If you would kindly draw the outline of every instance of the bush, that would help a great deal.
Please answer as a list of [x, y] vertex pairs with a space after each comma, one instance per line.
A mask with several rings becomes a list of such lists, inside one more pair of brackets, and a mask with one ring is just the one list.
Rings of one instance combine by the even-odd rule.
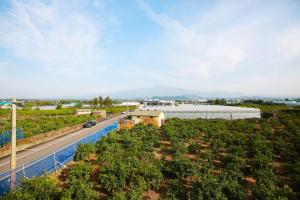
[[93, 183], [80, 180], [73, 180], [70, 184], [68, 189], [66, 189], [62, 195], [62, 200], [83, 200], [87, 199], [89, 200], [98, 199], [98, 195], [96, 191], [93, 190]]
[[201, 147], [200, 144], [196, 143], [193, 143], [189, 145], [188, 148], [188, 152], [191, 153], [199, 153], [201, 151]]
[[213, 175], [207, 174], [205, 174], [193, 184], [192, 189], [190, 193], [190, 198], [193, 199], [199, 199], [203, 200], [210, 199], [219, 200], [223, 200], [227, 199], [225, 195], [222, 191], [222, 186], [218, 179]]
[[174, 177], [181, 178], [181, 179], [190, 176], [195, 175], [196, 171], [194, 164], [187, 158], [185, 156], [181, 155], [175, 155], [173, 160], [165, 164], [165, 169], [166, 173]]
[[92, 172], [92, 165], [90, 163], [86, 163], [86, 162], [81, 161], [78, 163], [73, 167], [71, 169], [68, 173], [68, 178], [69, 182], [71, 182], [77, 180], [88, 181], [90, 180], [90, 176]]
[[187, 199], [187, 194], [180, 180], [179, 179], [169, 180], [168, 190], [166, 195], [166, 199], [170, 200], [181, 199]]
[[56, 185], [46, 176], [41, 176], [39, 177], [35, 177], [29, 180], [25, 179], [22, 182], [22, 189], [17, 188], [16, 190], [9, 193], [4, 196], [3, 199], [11, 200], [12, 199], [16, 200], [31, 199], [52, 200], [56, 200], [60, 199], [60, 193]]
[[93, 153], [95, 153], [95, 151], [96, 149], [94, 144], [92, 143], [88, 143], [86, 144], [81, 144], [79, 145], [74, 157], [74, 160], [77, 161], [85, 159], [88, 159], [89, 155]]

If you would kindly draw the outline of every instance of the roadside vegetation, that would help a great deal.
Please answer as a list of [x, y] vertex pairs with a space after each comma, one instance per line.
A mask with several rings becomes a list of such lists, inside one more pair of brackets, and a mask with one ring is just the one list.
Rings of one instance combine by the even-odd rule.
[[[25, 109], [23, 110], [17, 110], [17, 128], [21, 129], [24, 133], [24, 137], [29, 137], [35, 135], [42, 134], [51, 131], [60, 129], [66, 127], [80, 124], [90, 120], [96, 119], [97, 116], [87, 115], [75, 115], [76, 108], [60, 108], [62, 109], [50, 110], [29, 110]], [[1, 136], [1, 132], [6, 131], [11, 129], [11, 110], [0, 110], [0, 138]], [[127, 110], [126, 106], [119, 106], [117, 107], [104, 107], [98, 109], [105, 109], [109, 115], [119, 114], [120, 113]], [[129, 107], [128, 109], [134, 109], [134, 107]]]
[[299, 108], [278, 110], [269, 105], [270, 115], [264, 115], [264, 119], [232, 120], [205, 120], [197, 119], [193, 120], [173, 119], [167, 120], [166, 124], [159, 130], [151, 126], [137, 125], [130, 130], [121, 130], [104, 137], [95, 144], [89, 144], [80, 146], [75, 156], [75, 160], [57, 174], [48, 175], [24, 181], [22, 190], [18, 189], [7, 194], [3, 199], [141, 199], [228, 199], [300, 199], [300, 112]]

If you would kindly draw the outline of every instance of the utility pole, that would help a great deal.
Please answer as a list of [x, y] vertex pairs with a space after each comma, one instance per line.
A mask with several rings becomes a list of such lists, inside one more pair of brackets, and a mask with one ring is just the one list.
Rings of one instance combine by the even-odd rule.
[[129, 111], [128, 106], [128, 99], [125, 100], [127, 100], [126, 104], [127, 104], [126, 108], [127, 106], [127, 115]]
[[13, 189], [15, 188], [16, 184], [16, 170], [15, 172], [16, 166], [16, 98], [14, 97], [12, 102], [12, 122], [11, 139], [11, 176], [10, 180], [11, 180], [10, 184], [10, 188]]

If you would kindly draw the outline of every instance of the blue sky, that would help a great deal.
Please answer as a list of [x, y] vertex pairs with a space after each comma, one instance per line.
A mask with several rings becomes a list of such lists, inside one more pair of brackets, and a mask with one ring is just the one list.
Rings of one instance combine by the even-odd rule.
[[202, 0], [130, 0], [126, 1], [114, 0], [67, 1], [59, 0], [8, 1], [4, 0], [0, 2], [0, 97], [34, 97], [75, 96], [87, 94], [108, 93], [114, 91], [146, 87], [157, 85], [207, 91], [212, 90], [219, 90], [259, 95], [300, 95], [300, 0], [222, 0], [216, 1]]

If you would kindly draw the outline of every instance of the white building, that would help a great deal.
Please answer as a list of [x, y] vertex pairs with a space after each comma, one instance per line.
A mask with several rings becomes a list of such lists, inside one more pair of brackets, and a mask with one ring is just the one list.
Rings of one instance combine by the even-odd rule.
[[77, 115], [88, 115], [92, 113], [91, 109], [77, 109], [76, 112]]
[[71, 103], [67, 104], [62, 104], [62, 108], [73, 108], [79, 104], [77, 103]]
[[132, 102], [128, 101], [124, 101], [126, 102], [122, 102], [121, 105], [122, 106], [140, 106], [140, 102], [134, 102], [130, 101]]
[[143, 103], [144, 106], [175, 106], [175, 100], [168, 100], [152, 99], [146, 99], [148, 100], [144, 100]]
[[166, 119], [171, 118], [194, 119], [200, 118], [205, 119], [238, 119], [257, 118], [261, 118], [261, 113], [259, 109], [253, 108], [248, 108], [233, 106], [208, 105], [199, 105], [183, 104], [185, 105], [173, 106], [152, 106], [144, 107], [143, 110], [158, 110], [164, 112]]

